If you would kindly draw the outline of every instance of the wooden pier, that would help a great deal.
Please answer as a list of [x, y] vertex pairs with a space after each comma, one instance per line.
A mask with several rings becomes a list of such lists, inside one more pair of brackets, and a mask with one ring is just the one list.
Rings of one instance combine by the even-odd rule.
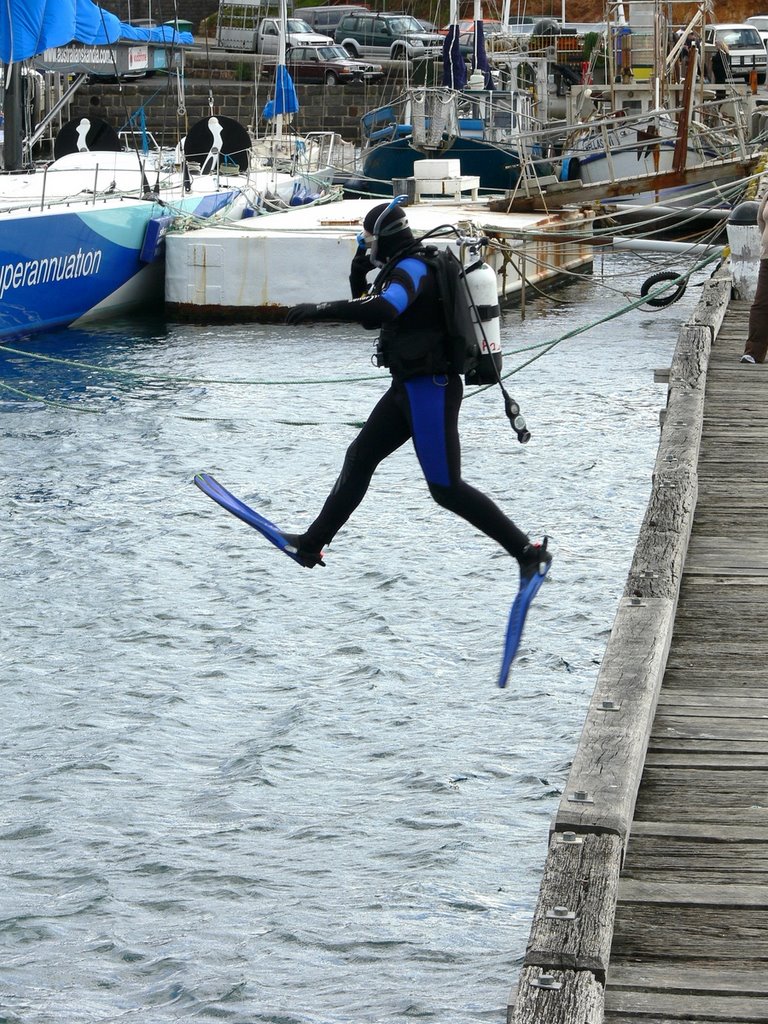
[[768, 1023], [768, 615], [762, 600], [768, 596], [768, 367], [739, 364], [747, 327], [748, 303], [731, 300], [731, 278], [722, 272], [707, 284], [691, 320], [681, 328], [672, 366], [650, 501], [568, 782], [557, 812], [524, 964], [508, 1010], [508, 1024], [712, 1024]]

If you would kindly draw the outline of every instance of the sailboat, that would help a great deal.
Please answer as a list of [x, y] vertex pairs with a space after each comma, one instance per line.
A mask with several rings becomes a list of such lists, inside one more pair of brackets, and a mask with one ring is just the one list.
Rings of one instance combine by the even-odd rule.
[[499, 68], [499, 83], [491, 74], [483, 38], [483, 16], [480, 0], [474, 0], [474, 44], [471, 56], [472, 73], [468, 78], [465, 59], [459, 45], [458, 2], [451, 0], [451, 24], [444, 43], [442, 86], [410, 88], [394, 102], [366, 113], [361, 120], [364, 140], [362, 163], [364, 179], [357, 186], [374, 190], [376, 183], [391, 190], [391, 180], [411, 177], [415, 162], [424, 159], [459, 159], [462, 175], [479, 177], [480, 188], [499, 192], [513, 187], [519, 176], [521, 163], [529, 157], [544, 173], [551, 169], [541, 162], [535, 135], [548, 119], [548, 71], [546, 58], [535, 58], [517, 49], [495, 61]]
[[89, 0], [7, 0], [0, 12], [0, 58], [4, 65], [5, 103], [5, 166], [15, 172], [0, 174], [0, 339], [129, 311], [162, 296], [164, 234], [177, 216], [207, 218], [244, 204], [247, 177], [223, 173], [214, 135], [209, 132], [210, 162], [206, 173], [196, 173], [190, 163], [170, 167], [140, 152], [124, 152], [113, 130], [105, 123], [86, 118], [69, 126], [68, 142], [56, 152], [54, 161], [41, 169], [31, 162], [31, 141], [22, 134], [22, 71], [28, 61], [53, 48], [115, 47], [120, 39], [174, 46], [190, 40], [165, 27], [159, 35], [124, 24]]

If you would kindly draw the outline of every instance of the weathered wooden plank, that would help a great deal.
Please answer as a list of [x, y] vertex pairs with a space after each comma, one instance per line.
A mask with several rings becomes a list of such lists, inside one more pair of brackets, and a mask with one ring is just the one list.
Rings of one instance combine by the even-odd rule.
[[633, 826], [633, 836], [676, 837], [688, 837], [715, 845], [745, 842], [768, 842], [768, 827], [727, 824], [719, 824], [714, 827], [710, 824], [697, 821], [686, 823], [679, 823], [647, 820], [635, 822]]
[[717, 964], [711, 964], [706, 967], [675, 964], [655, 964], [639, 965], [620, 963], [611, 966], [609, 986], [613, 992], [629, 989], [644, 989], [648, 991], [679, 992], [692, 994], [706, 992], [716, 995], [734, 994], [741, 995], [752, 995], [767, 998], [765, 966], [757, 963], [748, 968], [723, 968]]
[[696, 645], [693, 638], [683, 636], [680, 641], [675, 647], [675, 653], [690, 657], [692, 653], [697, 653], [699, 658], [703, 659], [720, 657], [721, 661], [724, 655], [732, 654], [743, 659], [746, 655], [750, 660], [764, 663], [768, 652], [768, 645], [760, 634], [755, 630], [743, 635], [740, 641], [731, 637], [709, 639], [706, 633], [702, 636], [700, 644]]
[[[704, 864], [698, 869], [692, 858], [688, 858], [687, 864], [674, 865], [671, 858], [625, 869], [625, 878], [653, 882], [664, 882], [669, 883], [693, 881], [697, 880], [709, 883], [726, 884], [732, 876], [734, 868], [732, 857], [728, 858], [724, 856], [717, 862]], [[745, 861], [744, 866], [739, 868], [745, 882], [765, 887], [768, 882], [768, 867], [764, 861], [755, 860], [754, 862]]]
[[656, 903], [631, 903], [619, 906], [615, 920], [612, 956], [617, 959], [631, 959], [635, 962], [684, 963], [694, 964], [701, 960], [741, 963], [748, 955], [751, 959], [767, 961], [768, 957], [768, 931], [765, 927], [765, 911], [760, 908], [709, 907], [706, 911], [699, 906], [667, 906]]
[[646, 904], [664, 904], [676, 907], [693, 906], [697, 907], [768, 908], [768, 891], [764, 886], [738, 883], [723, 885], [699, 884], [674, 884], [621, 879], [618, 898], [620, 904], [639, 903]]
[[694, 822], [708, 823], [713, 827], [735, 819], [745, 825], [765, 826], [768, 822], [768, 809], [759, 805], [750, 804], [746, 801], [737, 806], [732, 806], [724, 797], [710, 803], [689, 804], [688, 795], [680, 792], [673, 795], [665, 794], [649, 800], [641, 789], [636, 806], [636, 821], [641, 821], [645, 818], [665, 818], [669, 821], [683, 823]]
[[697, 752], [703, 755], [710, 753], [733, 754], [734, 756], [747, 755], [760, 756], [765, 764], [768, 751], [768, 740], [735, 740], [731, 738], [723, 739], [702, 739], [698, 737], [679, 737], [663, 735], [653, 732], [648, 747], [648, 752], [679, 752], [683, 754]]
[[628, 832], [670, 640], [674, 603], [666, 599], [635, 600], [623, 598], [619, 606], [569, 777], [556, 817], [558, 830], [613, 832], [625, 839]]
[[[762, 703], [768, 710], [768, 685], [764, 688], [741, 688], [735, 693], [721, 676], [717, 685], [705, 692], [697, 689], [679, 688], [669, 692], [665, 685], [659, 696], [658, 704], [659, 708], [670, 706], [679, 707], [704, 707], [713, 709], [732, 708], [750, 710]], [[677, 641], [677, 630], [676, 630], [673, 643]]]
[[646, 767], [667, 768], [678, 767], [727, 769], [738, 768], [764, 768], [766, 761], [765, 754], [745, 754], [740, 752], [734, 754], [726, 752], [716, 753], [703, 753], [697, 750], [693, 752], [665, 751], [652, 751], [649, 746], [645, 762]]
[[[522, 972], [516, 989], [512, 992], [507, 1012], [507, 1024], [598, 1024], [603, 1018], [604, 991], [602, 986], [590, 972], [555, 971], [548, 973], [537, 967], [525, 967]], [[535, 985], [542, 977], [551, 978], [558, 988], [542, 988]]]
[[741, 718], [731, 719], [708, 717], [687, 717], [677, 716], [671, 717], [659, 711], [653, 726], [653, 735], [661, 738], [670, 737], [710, 740], [732, 740], [740, 743], [746, 741], [768, 741], [768, 723], [763, 721], [747, 720]]
[[605, 978], [610, 956], [613, 922], [623, 848], [619, 837], [612, 835], [586, 835], [582, 837], [552, 833], [524, 963], [528, 966], [538, 966], [551, 971], [556, 969], [590, 970], [601, 983]]
[[[691, 681], [697, 682], [703, 689], [719, 686], [722, 679], [727, 678], [735, 693], [742, 687], [751, 688], [764, 680], [764, 675], [755, 664], [754, 660], [742, 655], [737, 656], [710, 651], [711, 662], [703, 668], [691, 663], [695, 653], [692, 647], [686, 648], [682, 647], [671, 651], [667, 671], [667, 684], [671, 687], [678, 685], [689, 685]], [[729, 657], [734, 663], [729, 665]]]
[[685, 702], [678, 704], [670, 700], [666, 700], [662, 713], [668, 718], [674, 717], [732, 719], [761, 720], [768, 720], [768, 711], [765, 705], [765, 700], [753, 701], [753, 709], [746, 706], [727, 707], [722, 703], [703, 704], [696, 706]]
[[636, 1020], [651, 1021], [655, 1024], [661, 1019], [690, 1022], [698, 1019], [709, 1024], [768, 1024], [768, 996], [720, 996], [649, 992], [639, 989], [628, 992], [609, 989], [606, 993], [604, 1020], [610, 1024], [616, 1024], [617, 1015], [625, 1015], [623, 1019], [632, 1020], [632, 1016], [625, 1016], [630, 1012]]

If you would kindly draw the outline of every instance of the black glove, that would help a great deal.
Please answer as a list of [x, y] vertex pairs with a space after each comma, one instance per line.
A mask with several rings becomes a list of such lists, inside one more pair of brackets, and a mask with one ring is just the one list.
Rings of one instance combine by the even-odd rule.
[[319, 307], [313, 303], [302, 303], [291, 308], [286, 315], [286, 324], [291, 325], [297, 325], [315, 318]]
[[350, 270], [349, 281], [352, 294], [355, 298], [360, 297], [368, 288], [367, 275], [375, 267], [370, 258], [369, 251], [365, 248], [359, 248], [352, 260]]

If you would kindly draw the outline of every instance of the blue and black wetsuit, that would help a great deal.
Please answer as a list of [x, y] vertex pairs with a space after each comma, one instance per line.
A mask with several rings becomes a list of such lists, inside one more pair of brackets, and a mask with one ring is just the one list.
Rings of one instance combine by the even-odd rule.
[[348, 301], [329, 303], [322, 309], [321, 317], [358, 322], [368, 329], [380, 328], [379, 346], [380, 364], [389, 366], [393, 379], [390, 388], [379, 401], [356, 439], [350, 445], [340, 474], [319, 515], [299, 541], [302, 549], [319, 552], [334, 537], [363, 499], [377, 465], [411, 438], [432, 497], [442, 506], [459, 515], [519, 559], [530, 538], [509, 520], [491, 499], [462, 480], [458, 418], [463, 392], [462, 379], [449, 364], [435, 272], [417, 253], [391, 262], [379, 275], [372, 294]]

